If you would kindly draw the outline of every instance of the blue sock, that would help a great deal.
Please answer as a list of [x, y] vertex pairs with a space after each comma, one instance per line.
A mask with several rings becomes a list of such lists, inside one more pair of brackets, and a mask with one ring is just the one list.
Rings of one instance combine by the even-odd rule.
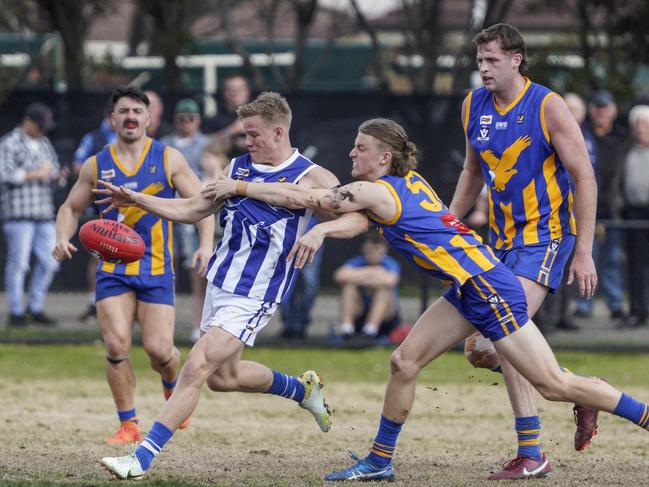
[[146, 437], [140, 444], [135, 451], [135, 454], [143, 470], [147, 470], [153, 460], [160, 452], [165, 445], [173, 435], [172, 431], [162, 424], [156, 421]]
[[623, 393], [618, 404], [613, 412], [616, 415], [627, 419], [644, 429], [649, 429], [649, 405], [642, 403]]
[[120, 422], [130, 422], [135, 424], [139, 424], [139, 419], [137, 417], [135, 408], [134, 408], [130, 410], [121, 411], [117, 411], [117, 412]]
[[397, 423], [386, 418], [382, 414], [380, 421], [379, 429], [376, 436], [367, 458], [374, 465], [380, 468], [386, 467], [391, 461], [395, 451], [397, 438], [402, 428], [403, 423]]
[[267, 394], [272, 394], [292, 399], [299, 403], [304, 399], [305, 390], [304, 389], [304, 385], [295, 377], [290, 376], [277, 371], [272, 371], [273, 375], [273, 382], [269, 390], [266, 391]]
[[178, 378], [177, 376], [173, 381], [168, 382], [163, 379], [161, 379], [161, 380], [163, 387], [169, 390], [173, 390], [175, 388]]
[[531, 457], [537, 460], [542, 460], [542, 453], [540, 441], [541, 424], [539, 416], [531, 416], [529, 417], [519, 417], [515, 418], [515, 427], [518, 438], [518, 447], [517, 456]]

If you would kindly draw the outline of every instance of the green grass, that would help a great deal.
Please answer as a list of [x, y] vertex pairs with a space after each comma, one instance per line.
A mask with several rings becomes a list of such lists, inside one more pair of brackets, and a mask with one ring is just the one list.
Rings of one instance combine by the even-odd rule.
[[[260, 362], [272, 368], [296, 375], [309, 368], [318, 370], [328, 382], [365, 382], [384, 383], [389, 375], [390, 349], [347, 350], [325, 349], [279, 349], [263, 348], [246, 350], [243, 358]], [[4, 377], [18, 378], [22, 381], [63, 378], [92, 379], [103, 377], [105, 364], [103, 345], [0, 345], [0, 369]], [[647, 386], [646, 372], [649, 368], [649, 353], [608, 353], [579, 351], [575, 352], [558, 352], [557, 357], [560, 364], [578, 374], [604, 376], [609, 382], [621, 386]], [[431, 364], [420, 374], [420, 382], [431, 384], [481, 382], [503, 382], [500, 375], [470, 367], [461, 353], [449, 352]], [[148, 358], [141, 347], [134, 347], [130, 355], [135, 368], [141, 371], [149, 368]], [[183, 357], [187, 356], [188, 348], [182, 350]]]

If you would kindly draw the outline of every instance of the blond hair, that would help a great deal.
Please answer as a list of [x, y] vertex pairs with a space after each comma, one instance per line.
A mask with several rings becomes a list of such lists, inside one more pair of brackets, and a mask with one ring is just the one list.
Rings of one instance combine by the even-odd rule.
[[382, 150], [389, 150], [392, 155], [390, 173], [399, 177], [403, 177], [411, 170], [416, 168], [417, 164], [417, 147], [413, 142], [409, 141], [405, 129], [400, 125], [392, 120], [383, 118], [377, 118], [365, 121], [359, 127], [358, 132], [374, 137], [383, 145]]
[[254, 100], [237, 108], [236, 112], [239, 119], [244, 119], [256, 116], [260, 116], [266, 121], [274, 123], [278, 123], [290, 129], [292, 117], [291, 110], [285, 98], [278, 93], [274, 92], [263, 92]]

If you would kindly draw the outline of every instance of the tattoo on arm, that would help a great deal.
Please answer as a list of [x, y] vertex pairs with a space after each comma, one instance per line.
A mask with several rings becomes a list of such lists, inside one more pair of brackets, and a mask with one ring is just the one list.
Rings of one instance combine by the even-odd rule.
[[332, 189], [333, 195], [326, 195], [325, 198], [329, 200], [332, 208], [335, 209], [340, 209], [342, 201], [348, 200], [353, 203], [354, 199], [354, 196], [352, 192], [348, 190], [341, 190], [337, 187]]

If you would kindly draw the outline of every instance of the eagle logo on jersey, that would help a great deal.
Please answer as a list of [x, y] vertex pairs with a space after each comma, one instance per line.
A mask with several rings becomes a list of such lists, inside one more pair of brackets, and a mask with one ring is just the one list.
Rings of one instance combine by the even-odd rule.
[[508, 147], [504, 151], [499, 159], [491, 150], [482, 151], [479, 153], [490, 169], [489, 173], [491, 176], [494, 190], [499, 192], [504, 191], [508, 183], [514, 175], [519, 172], [514, 168], [522, 152], [531, 145], [531, 137], [525, 136], [517, 139]]

